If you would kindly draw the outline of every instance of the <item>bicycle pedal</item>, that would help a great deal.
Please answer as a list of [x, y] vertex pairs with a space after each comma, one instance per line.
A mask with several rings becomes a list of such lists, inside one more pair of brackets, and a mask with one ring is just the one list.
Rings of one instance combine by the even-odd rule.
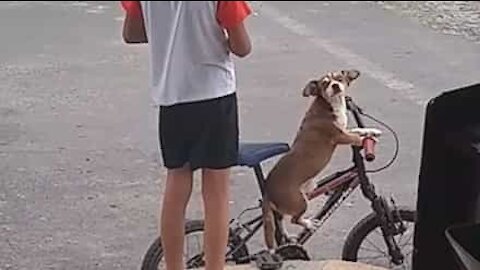
[[255, 260], [257, 268], [263, 270], [276, 270], [281, 268], [283, 264], [283, 260], [280, 255], [270, 253], [270, 252], [265, 250], [261, 252], [256, 256]]

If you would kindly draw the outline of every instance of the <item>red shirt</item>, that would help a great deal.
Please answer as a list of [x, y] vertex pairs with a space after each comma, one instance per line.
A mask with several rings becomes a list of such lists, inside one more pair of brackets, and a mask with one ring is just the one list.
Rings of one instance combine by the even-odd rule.
[[[232, 28], [236, 26], [240, 23], [248, 16], [251, 14], [251, 9], [245, 1], [218, 1], [217, 10], [216, 14], [217, 20], [222, 27], [226, 29]], [[134, 16], [138, 16], [142, 14], [141, 6], [140, 1], [121, 1], [121, 6], [129, 15]]]

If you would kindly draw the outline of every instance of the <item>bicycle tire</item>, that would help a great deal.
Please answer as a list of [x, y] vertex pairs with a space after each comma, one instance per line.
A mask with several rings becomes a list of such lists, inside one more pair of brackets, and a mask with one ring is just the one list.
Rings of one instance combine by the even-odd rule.
[[[357, 262], [359, 250], [363, 242], [370, 233], [380, 226], [380, 221], [377, 217], [376, 213], [372, 213], [367, 216], [358, 222], [350, 232], [345, 242], [342, 253], [342, 259], [346, 261]], [[411, 222], [415, 223], [416, 219], [416, 211], [403, 207], [398, 209], [401, 220], [407, 222]]]
[[[163, 250], [161, 244], [161, 238], [157, 237], [149, 247], [146, 253], [142, 262], [141, 270], [159, 270], [158, 266], [161, 261], [163, 257]], [[191, 220], [186, 222], [185, 227], [185, 236], [192, 233], [204, 231], [204, 220]], [[249, 257], [248, 249], [246, 245], [242, 245], [236, 252], [231, 255], [236, 262], [240, 262], [242, 258]], [[230, 228], [229, 244], [236, 247], [241, 241], [240, 237], [233, 234]]]

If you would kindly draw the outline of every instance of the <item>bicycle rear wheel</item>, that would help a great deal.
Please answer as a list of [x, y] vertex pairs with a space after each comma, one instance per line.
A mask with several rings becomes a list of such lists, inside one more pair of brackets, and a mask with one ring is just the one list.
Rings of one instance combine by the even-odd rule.
[[403, 265], [397, 265], [393, 264], [388, 253], [388, 249], [385, 243], [380, 226], [380, 221], [375, 213], [370, 214], [359, 222], [350, 232], [344, 245], [342, 259], [348, 261], [365, 263], [390, 269], [411, 269], [412, 264], [411, 259], [413, 248], [414, 225], [416, 220], [416, 211], [404, 208], [398, 209], [399, 219], [395, 222], [403, 222], [406, 229], [403, 233], [395, 236], [395, 239], [405, 258]]
[[[184, 260], [187, 269], [195, 268], [204, 266], [203, 253], [203, 238], [204, 224], [203, 220], [191, 220], [186, 223], [185, 228], [185, 237]], [[143, 260], [141, 270], [151, 270], [166, 269], [163, 260], [163, 250], [160, 237], [158, 237], [150, 246], [145, 255]], [[229, 240], [228, 244], [229, 250], [234, 249], [238, 250], [227, 258], [227, 261], [232, 261], [235, 263], [239, 263], [247, 257], [249, 256], [248, 250], [246, 245], [242, 244], [241, 238], [230, 231]], [[189, 238], [196, 238], [197, 242], [190, 245]]]

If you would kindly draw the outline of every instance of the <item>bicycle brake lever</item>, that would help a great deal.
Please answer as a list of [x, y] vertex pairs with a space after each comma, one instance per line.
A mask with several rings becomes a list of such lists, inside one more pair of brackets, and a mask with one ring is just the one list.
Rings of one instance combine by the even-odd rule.
[[346, 103], [347, 105], [347, 109], [349, 110], [353, 110], [353, 109], [357, 110], [360, 114], [363, 114], [363, 109], [361, 108], [353, 102], [353, 99], [349, 96], [345, 96]]

